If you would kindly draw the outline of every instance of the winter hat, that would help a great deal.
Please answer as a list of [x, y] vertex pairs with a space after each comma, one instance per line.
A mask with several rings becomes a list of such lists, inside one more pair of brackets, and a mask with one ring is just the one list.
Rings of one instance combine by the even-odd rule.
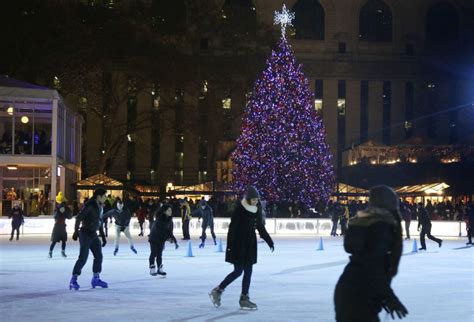
[[160, 212], [163, 213], [172, 207], [168, 204], [165, 204], [161, 207]]
[[369, 192], [369, 205], [373, 207], [383, 208], [392, 211], [397, 211], [399, 208], [399, 198], [393, 189], [385, 185], [380, 185], [371, 188]]
[[60, 204], [67, 201], [66, 198], [65, 199], [62, 193], [63, 192], [58, 192], [58, 195], [57, 193], [56, 200], [55, 198], [57, 204]]
[[247, 199], [260, 198], [259, 192], [258, 192], [256, 188], [252, 186], [248, 186], [246, 192], [245, 196]]

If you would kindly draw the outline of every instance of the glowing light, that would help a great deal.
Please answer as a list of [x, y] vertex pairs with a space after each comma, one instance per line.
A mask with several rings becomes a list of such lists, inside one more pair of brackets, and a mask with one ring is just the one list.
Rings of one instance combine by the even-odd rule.
[[11, 114], [12, 116], [14, 112], [14, 108], [11, 106], [10, 105], [7, 109], [7, 114], [11, 116]]
[[283, 4], [283, 7], [281, 12], [279, 12], [275, 11], [274, 18], [274, 24], [279, 24], [281, 29], [281, 37], [282, 39], [286, 39], [286, 27], [289, 26], [293, 26], [291, 21], [295, 18], [295, 14], [292, 12], [287, 10], [285, 4]]
[[27, 124], [29, 122], [29, 118], [26, 116], [22, 116], [21, 119], [20, 119], [23, 124]]

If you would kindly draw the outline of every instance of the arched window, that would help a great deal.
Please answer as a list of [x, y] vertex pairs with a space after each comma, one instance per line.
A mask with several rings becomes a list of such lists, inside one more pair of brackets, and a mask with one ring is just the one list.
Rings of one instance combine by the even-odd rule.
[[427, 11], [426, 22], [426, 40], [429, 45], [443, 45], [455, 42], [459, 40], [459, 16], [456, 9], [450, 4], [446, 2], [441, 2], [431, 6]]
[[152, 26], [160, 31], [173, 33], [178, 32], [184, 32], [186, 28], [186, 8], [184, 0], [175, 0], [171, 1], [167, 0], [153, 0], [151, 7]]
[[294, 5], [293, 10], [295, 13], [295, 19], [293, 24], [295, 29], [295, 38], [299, 39], [303, 39], [324, 40], [325, 36], [325, 13], [324, 9], [318, 0], [300, 0]]
[[392, 12], [388, 5], [383, 0], [368, 0], [366, 4], [361, 9], [359, 19], [359, 36], [360, 40], [379, 42], [392, 42]]
[[246, 34], [251, 33], [255, 33], [256, 29], [256, 8], [252, 0], [226, 0], [223, 6], [222, 11], [222, 18], [226, 21], [227, 29], [235, 33]]

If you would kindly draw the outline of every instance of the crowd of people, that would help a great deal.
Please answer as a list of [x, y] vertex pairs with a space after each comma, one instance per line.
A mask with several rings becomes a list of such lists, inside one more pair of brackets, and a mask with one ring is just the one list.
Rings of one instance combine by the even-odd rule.
[[[44, 130], [38, 131], [36, 130], [33, 136], [27, 131], [17, 130], [14, 137], [15, 145], [15, 149], [14, 154], [35, 154], [46, 155], [51, 154], [51, 140]], [[0, 154], [12, 154], [12, 139], [10, 131], [5, 131], [0, 139]]]

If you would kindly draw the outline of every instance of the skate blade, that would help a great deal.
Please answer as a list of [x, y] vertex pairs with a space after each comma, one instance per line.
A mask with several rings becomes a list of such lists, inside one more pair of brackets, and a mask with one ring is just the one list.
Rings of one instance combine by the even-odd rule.
[[208, 293], [209, 296], [211, 301], [215, 308], [219, 308], [221, 306], [219, 305], [215, 302], [214, 301], [211, 293]]
[[243, 311], [254, 311], [258, 310], [258, 307], [253, 308], [247, 307], [242, 307], [241, 305], [240, 309]]

